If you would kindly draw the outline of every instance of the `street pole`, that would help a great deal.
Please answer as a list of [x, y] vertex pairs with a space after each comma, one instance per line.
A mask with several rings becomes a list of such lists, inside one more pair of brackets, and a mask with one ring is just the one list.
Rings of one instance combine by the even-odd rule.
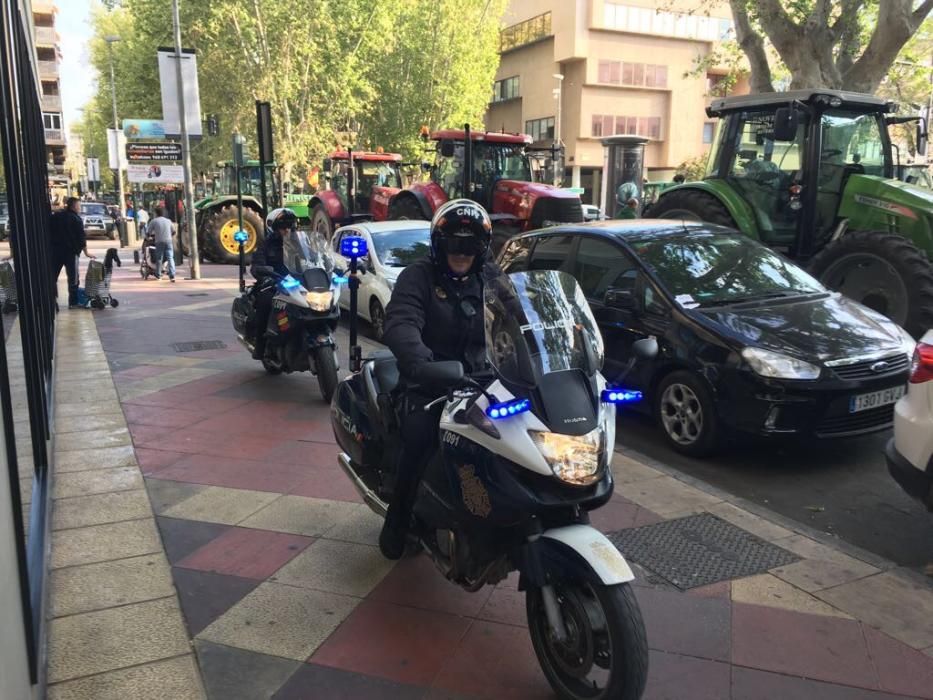
[[178, 0], [173, 0], [173, 21], [176, 67], [176, 76], [184, 174], [186, 228], [189, 245], [190, 269], [190, 279], [197, 280], [201, 279], [197, 236], [195, 230], [196, 216], [194, 204], [193, 186], [191, 168], [190, 145], [188, 131], [182, 75], [182, 62], [181, 35]]
[[[113, 60], [112, 45], [115, 41], [120, 41], [121, 39], [115, 36], [108, 36], [104, 38], [108, 45], [109, 62], [111, 82], [113, 127], [115, 131], [115, 141], [114, 148], [116, 152], [117, 162], [118, 200], [120, 214], [121, 218], [126, 216], [126, 202], [123, 178], [122, 161], [121, 154], [119, 150], [120, 141], [119, 137], [120, 129], [118, 119], [115, 80], [115, 73]], [[124, 231], [121, 231], [121, 245], [128, 245], [126, 230], [124, 224]]]
[[558, 169], [562, 165], [561, 150], [561, 130], [562, 82], [564, 78], [563, 74], [554, 73], [553, 76], [558, 82], [558, 86], [555, 92], [557, 100], [557, 108], [555, 124], [555, 135], [553, 141], [556, 146], [553, 156], [553, 186], [560, 186], [562, 179], [562, 173], [559, 174]]

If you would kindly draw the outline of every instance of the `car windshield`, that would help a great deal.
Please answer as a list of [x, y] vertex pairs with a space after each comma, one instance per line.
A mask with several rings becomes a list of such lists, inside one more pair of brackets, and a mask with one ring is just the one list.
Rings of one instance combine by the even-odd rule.
[[81, 213], [86, 215], [101, 216], [105, 216], [108, 214], [106, 205], [102, 204], [86, 203], [80, 205]]
[[374, 246], [377, 258], [384, 265], [390, 267], [405, 267], [426, 256], [430, 248], [430, 231], [428, 227], [381, 232], [372, 236]]
[[666, 237], [633, 243], [632, 247], [643, 262], [650, 266], [663, 284], [683, 303], [704, 306], [776, 297], [821, 293], [826, 291], [820, 283], [799, 267], [763, 246], [740, 235], [712, 233], [695, 233], [674, 238]]
[[526, 386], [535, 386], [545, 374], [566, 370], [581, 369], [590, 377], [603, 363], [603, 342], [585, 295], [572, 275], [560, 271], [539, 270], [507, 274], [503, 273], [487, 281], [484, 290], [486, 350], [489, 361], [504, 380]]

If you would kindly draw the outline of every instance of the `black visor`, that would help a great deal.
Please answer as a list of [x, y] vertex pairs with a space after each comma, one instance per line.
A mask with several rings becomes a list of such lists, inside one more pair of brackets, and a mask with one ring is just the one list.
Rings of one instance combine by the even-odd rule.
[[454, 235], [449, 235], [444, 238], [444, 248], [446, 253], [450, 255], [459, 255], [476, 256], [482, 254], [482, 247], [480, 242], [473, 234], [460, 236]]

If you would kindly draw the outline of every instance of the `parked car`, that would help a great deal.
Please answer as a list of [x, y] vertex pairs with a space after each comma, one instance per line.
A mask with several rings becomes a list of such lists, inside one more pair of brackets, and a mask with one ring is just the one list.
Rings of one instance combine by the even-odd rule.
[[657, 336], [661, 350], [655, 360], [637, 362], [626, 387], [642, 391], [668, 443], [679, 452], [695, 456], [710, 455], [725, 432], [739, 431], [766, 436], [809, 435], [828, 438], [862, 434], [891, 427], [894, 403], [904, 394], [914, 342], [906, 332], [880, 314], [827, 289], [794, 263], [731, 229], [703, 223], [643, 219], [568, 225], [526, 234], [511, 241], [499, 258], [505, 270], [560, 269], [576, 276], [598, 320], [606, 348], [604, 374], [610, 382], [618, 378], [630, 355], [631, 343], [647, 336]]
[[907, 394], [895, 404], [894, 436], [887, 444], [886, 457], [890, 473], [906, 492], [923, 503], [929, 510], [933, 511], [933, 329], [922, 337], [914, 352]]
[[586, 222], [604, 220], [607, 218], [600, 208], [598, 206], [590, 204], [584, 204], [582, 205], [584, 220]]
[[83, 221], [86, 235], [100, 234], [105, 235], [112, 240], [117, 238], [117, 234], [116, 223], [109, 210], [108, 205], [102, 202], [82, 202], [80, 205], [80, 215]]
[[[384, 331], [385, 311], [397, 277], [406, 266], [428, 254], [430, 247], [430, 222], [419, 220], [401, 220], [380, 222], [366, 222], [340, 228], [335, 231], [332, 241], [338, 266], [347, 268], [348, 262], [339, 255], [341, 238], [348, 236], [360, 236], [366, 239], [369, 255], [359, 262], [365, 274], [361, 275], [358, 302], [358, 315], [371, 323], [375, 339], [381, 340]], [[344, 294], [340, 301], [342, 308], [349, 309], [349, 294]]]

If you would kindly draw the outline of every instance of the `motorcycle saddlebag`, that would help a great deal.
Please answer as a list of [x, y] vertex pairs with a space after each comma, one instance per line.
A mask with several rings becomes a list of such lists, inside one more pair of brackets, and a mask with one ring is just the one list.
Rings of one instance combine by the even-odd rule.
[[245, 295], [242, 295], [234, 299], [231, 312], [231, 317], [235, 331], [247, 339], [253, 338], [253, 329], [255, 317], [255, 309], [249, 298]]
[[383, 454], [383, 441], [377, 429], [378, 424], [370, 414], [370, 408], [361, 374], [356, 374], [338, 384], [331, 406], [332, 424], [338, 445], [356, 464], [376, 469]]

